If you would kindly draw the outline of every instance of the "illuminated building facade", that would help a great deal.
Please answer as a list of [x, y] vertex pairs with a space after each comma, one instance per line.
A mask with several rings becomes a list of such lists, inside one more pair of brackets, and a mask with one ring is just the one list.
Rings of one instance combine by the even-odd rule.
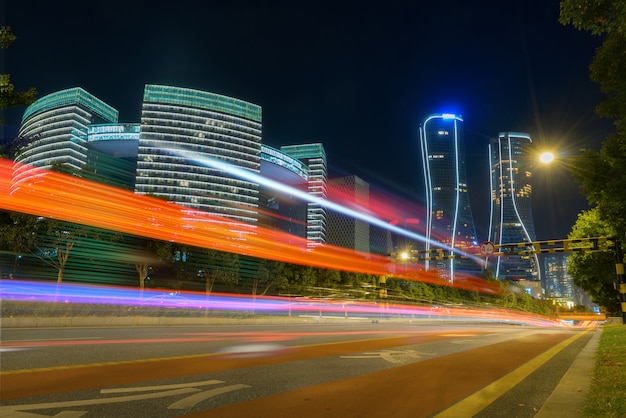
[[[440, 248], [432, 242], [437, 242], [449, 247], [460, 248], [475, 246], [477, 240], [467, 187], [463, 120], [460, 115], [448, 114], [436, 114], [428, 116], [420, 127], [420, 141], [425, 189], [425, 198], [427, 210], [425, 226], [426, 251], [433, 247]], [[426, 269], [436, 267], [442, 276], [451, 281], [454, 280], [455, 271], [464, 272], [476, 272], [479, 268], [471, 260], [456, 258], [435, 261], [435, 266], [426, 261]]]
[[146, 85], [144, 95], [141, 123], [118, 123], [118, 111], [79, 87], [48, 94], [25, 109], [19, 136], [24, 139], [17, 161], [27, 165], [17, 165], [14, 174], [16, 180], [33, 180], [33, 167], [49, 168], [56, 164], [62, 164], [76, 170], [86, 167], [80, 176], [140, 193], [154, 195], [191, 208], [222, 216], [225, 220], [242, 221], [252, 226], [263, 225], [303, 238], [312, 238], [315, 245], [325, 242], [326, 226], [325, 208], [292, 196], [288, 192], [275, 190], [196, 163], [176, 154], [177, 149], [194, 151], [205, 157], [227, 162], [237, 167], [309, 193], [320, 198], [326, 198], [326, 156], [322, 144], [291, 145], [280, 150], [261, 144], [262, 113], [259, 106], [236, 99], [202, 91], [168, 86]]
[[13, 186], [18, 188], [20, 183], [28, 179], [32, 180], [33, 168], [38, 167], [48, 169], [55, 165], [63, 165], [75, 170], [79, 170], [87, 163], [87, 135], [89, 125], [97, 123], [115, 123], [118, 119], [118, 111], [81, 88], [71, 88], [47, 95], [37, 100], [25, 110], [18, 135], [25, 142], [20, 148], [15, 160], [20, 165], [16, 167], [13, 176]]
[[184, 88], [156, 85], [145, 85], [139, 140], [135, 189], [135, 193], [153, 195], [181, 205], [221, 216], [228, 224], [229, 220], [255, 225], [258, 219], [259, 184], [236, 177], [210, 165], [194, 164], [175, 150], [191, 151], [202, 157], [224, 161], [236, 167], [260, 173], [261, 134], [262, 120], [261, 107], [244, 101], [212, 93]]
[[554, 299], [560, 299], [573, 301], [575, 291], [571, 276], [567, 272], [569, 254], [559, 253], [554, 254], [545, 254], [543, 257], [543, 274], [545, 293], [546, 297]]
[[[259, 219], [259, 224], [271, 230], [283, 231], [300, 238], [307, 238], [307, 202], [295, 196], [288, 189], [279, 190], [261, 185], [259, 206], [263, 211]], [[275, 181], [280, 184], [302, 190], [308, 186], [309, 168], [305, 163], [277, 149], [266, 145], [261, 145], [261, 173], [264, 178]], [[293, 240], [299, 242], [301, 240]]]
[[[532, 139], [529, 134], [516, 132], [504, 132], [499, 134], [497, 139], [492, 140], [489, 146], [490, 183], [491, 193], [490, 241], [496, 244], [531, 242], [535, 240], [535, 233], [532, 215], [532, 186], [531, 182], [532, 172], [532, 161], [528, 151], [529, 147], [532, 143]], [[537, 254], [515, 255], [511, 254], [504, 257], [496, 257], [494, 271], [495, 276], [500, 279], [519, 280], [540, 280], [539, 261]]]
[[96, 124], [88, 126], [87, 137], [87, 166], [93, 175], [93, 180], [103, 182], [113, 186], [130, 190], [134, 190], [137, 160], [137, 150], [141, 124], [118, 123], [116, 124]]
[[[369, 223], [335, 211], [329, 210], [327, 214], [328, 216], [328, 233], [327, 242], [330, 244], [369, 254], [370, 250], [370, 227]], [[361, 207], [365, 208], [369, 207], [369, 184], [357, 176], [348, 176], [329, 180], [328, 187], [331, 191], [331, 195], [338, 198], [339, 201], [347, 201], [348, 205], [355, 204]]]
[[[304, 162], [309, 169], [309, 176], [307, 186], [307, 190], [310, 196], [320, 199], [326, 199], [327, 195], [327, 162], [325, 150], [321, 143], [283, 146], [279, 150], [299, 160]], [[318, 203], [310, 201], [307, 205], [307, 238], [310, 243], [310, 247], [314, 247], [326, 243], [326, 211], [325, 207]]]

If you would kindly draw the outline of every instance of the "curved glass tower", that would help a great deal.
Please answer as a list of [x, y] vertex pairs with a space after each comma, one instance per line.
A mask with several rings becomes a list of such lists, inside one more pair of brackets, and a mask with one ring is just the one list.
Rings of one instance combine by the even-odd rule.
[[[503, 132], [489, 144], [491, 198], [490, 241], [499, 244], [529, 242], [535, 241], [535, 233], [532, 215], [532, 187], [531, 183], [532, 171], [532, 160], [527, 151], [532, 142], [530, 135], [526, 133], [512, 132]], [[540, 280], [538, 255], [534, 254], [510, 255], [504, 257], [496, 257], [495, 276], [500, 279], [517, 279]]]
[[221, 160], [237, 167], [259, 173], [260, 167], [262, 115], [260, 106], [236, 99], [212, 93], [184, 88], [156, 85], [145, 85], [138, 150], [137, 170], [135, 188], [136, 193], [154, 195], [184, 206], [218, 215], [224, 218], [227, 224], [229, 220], [256, 225], [258, 218], [259, 185], [212, 167], [193, 163], [183, 156], [167, 150], [182, 149], [195, 152], [201, 156]]
[[18, 187], [21, 182], [31, 178], [34, 172], [32, 167], [49, 168], [56, 164], [63, 164], [78, 170], [86, 164], [87, 158], [87, 144], [88, 125], [96, 123], [115, 123], [118, 119], [118, 111], [81, 88], [71, 88], [47, 95], [37, 100], [27, 108], [23, 116], [18, 136], [24, 140], [24, 145], [20, 147], [16, 160], [17, 164], [13, 174], [13, 187]]
[[[420, 141], [424, 174], [427, 212], [426, 217], [426, 249], [429, 250], [432, 246], [431, 242], [435, 241], [451, 247], [462, 248], [476, 245], [476, 233], [467, 188], [463, 120], [460, 115], [450, 114], [435, 114], [427, 117], [420, 128]], [[477, 271], [477, 266], [467, 259], [456, 258], [437, 260], [435, 266], [447, 280], [454, 280], [455, 269], [471, 272]], [[432, 267], [427, 261], [426, 268]]]

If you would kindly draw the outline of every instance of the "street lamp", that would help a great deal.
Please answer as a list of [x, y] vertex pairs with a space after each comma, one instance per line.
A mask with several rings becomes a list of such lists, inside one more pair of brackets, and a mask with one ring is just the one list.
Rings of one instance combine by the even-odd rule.
[[551, 163], [554, 159], [555, 158], [553, 153], [548, 151], [547, 151], [540, 154], [539, 159], [541, 163], [547, 164]]

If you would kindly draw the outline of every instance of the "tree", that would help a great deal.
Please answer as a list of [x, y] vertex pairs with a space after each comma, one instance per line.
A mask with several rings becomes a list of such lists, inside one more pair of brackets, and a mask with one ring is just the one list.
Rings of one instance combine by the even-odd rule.
[[580, 30], [588, 31], [595, 35], [605, 36], [602, 45], [598, 48], [590, 66], [590, 78], [598, 83], [602, 92], [606, 95], [606, 99], [597, 106], [596, 111], [599, 116], [615, 120], [616, 132], [608, 136], [603, 143], [600, 152], [586, 149], [581, 156], [575, 159], [572, 174], [591, 205], [597, 207], [600, 217], [611, 224], [620, 236], [626, 232], [626, 196], [623, 192], [626, 188], [626, 56], [623, 52], [626, 48], [626, 3], [621, 0], [565, 0], [560, 3], [560, 22], [565, 25], [571, 25]]
[[[23, 92], [16, 91], [13, 85], [10, 81], [10, 74], [0, 74], [0, 109], [6, 109], [17, 106], [27, 106], [33, 102], [37, 93], [35, 89], [31, 88]], [[0, 49], [7, 49], [17, 38], [12, 32], [10, 26], [0, 26]], [[0, 126], [7, 122], [3, 120], [0, 120]]]
[[[616, 261], [613, 251], [581, 251], [572, 253], [568, 259], [568, 272], [572, 277], [573, 282], [587, 292], [595, 303], [603, 307], [609, 313], [620, 313], [619, 294], [615, 286], [616, 275], [615, 268]], [[569, 235], [570, 239], [605, 236], [609, 237], [614, 236], [615, 231], [610, 224], [601, 218], [597, 209], [583, 211], [579, 216]]]
[[139, 288], [143, 290], [145, 287], [145, 282], [148, 276], [150, 267], [156, 261], [160, 261], [171, 260], [174, 252], [172, 243], [165, 241], [143, 237], [136, 237], [131, 239], [131, 243], [138, 252], [139, 253], [131, 255], [134, 268], [138, 274]]
[[203, 255], [202, 263], [203, 267], [198, 274], [205, 279], [205, 290], [208, 296], [211, 293], [216, 282], [221, 282], [230, 285], [236, 284], [239, 279], [239, 268], [240, 266], [238, 254], [234, 253], [224, 252], [212, 249], [206, 249]]
[[8, 222], [0, 227], [0, 232], [3, 238], [4, 245], [18, 257], [20, 253], [29, 253], [57, 270], [57, 282], [61, 282], [63, 278], [63, 272], [71, 251], [75, 243], [74, 239], [75, 235], [70, 232], [71, 228], [62, 222], [12, 211], [8, 216]]
[[262, 288], [260, 295], [266, 295], [270, 288], [274, 286], [280, 289], [283, 289], [287, 287], [286, 265], [282, 262], [263, 259], [257, 263], [257, 270], [252, 279], [251, 293], [254, 299], [255, 298], [260, 288]]

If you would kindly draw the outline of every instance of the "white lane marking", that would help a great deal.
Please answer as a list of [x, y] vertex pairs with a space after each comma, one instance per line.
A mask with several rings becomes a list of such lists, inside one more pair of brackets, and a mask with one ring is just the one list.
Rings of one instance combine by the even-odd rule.
[[[226, 382], [218, 380], [207, 380], [198, 382], [153, 386], [101, 389], [100, 394], [125, 393], [152, 391], [158, 392], [139, 395], [133, 395], [96, 399], [91, 399], [33, 404], [0, 406], [0, 418], [26, 418], [49, 417], [49, 416], [23, 412], [27, 410], [61, 408], [71, 408], [81, 406], [97, 405], [135, 401], [193, 393], [195, 393], [169, 405], [167, 409], [188, 409], [205, 400], [228, 392], [251, 387], [244, 384], [237, 384], [205, 391], [201, 391], [197, 386], [202, 386], [220, 384]], [[77, 418], [83, 415], [88, 411], [63, 411], [53, 417], [58, 418]]]
[[88, 411], [63, 411], [53, 416], [37, 414], [25, 412], [15, 411], [8, 411], [5, 413], [0, 413], [0, 418], [79, 418], [88, 413]]
[[101, 389], [100, 393], [104, 394], [115, 393], [139, 392], [144, 391], [167, 390], [200, 386], [220, 384], [226, 382], [219, 380], [207, 380], [209, 381], [204, 381], [188, 383], [165, 385], [151, 386], [135, 387], [123, 388], [105, 389]]
[[250, 388], [251, 386], [243, 384], [234, 385], [223, 387], [201, 392], [187, 397], [180, 400], [171, 404], [167, 409], [188, 409], [193, 407], [197, 404], [205, 400], [219, 395], [225, 393], [237, 390], [246, 388]]
[[189, 388], [182, 388], [168, 391], [138, 395], [124, 396], [112, 398], [94, 399], [78, 400], [72, 401], [54, 402], [34, 404], [0, 406], [0, 417], [3, 417], [6, 411], [19, 411], [40, 409], [63, 408], [67, 408], [92, 405], [99, 405], [113, 403], [117, 403], [171, 396], [196, 392], [200, 391], [199, 389]]

